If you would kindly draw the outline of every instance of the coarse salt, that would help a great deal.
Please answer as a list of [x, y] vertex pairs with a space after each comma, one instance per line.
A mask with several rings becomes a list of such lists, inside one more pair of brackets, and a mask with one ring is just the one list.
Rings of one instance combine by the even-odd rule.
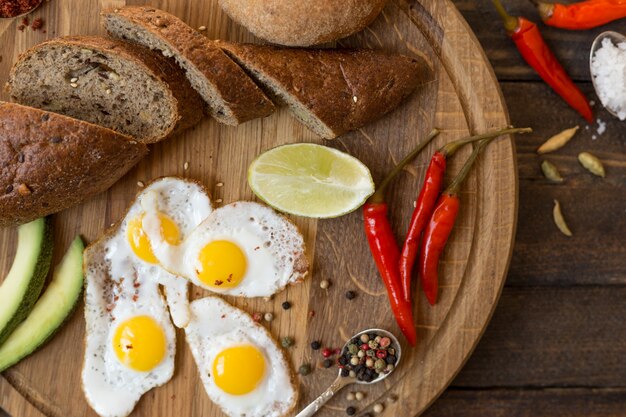
[[626, 42], [622, 42], [616, 45], [607, 37], [602, 41], [602, 45], [594, 54], [591, 61], [591, 68], [597, 90], [598, 95], [603, 105], [614, 112], [622, 120], [626, 120]]
[[598, 135], [602, 135], [606, 130], [606, 122], [605, 122], [601, 119], [597, 119], [598, 126], [596, 131]]

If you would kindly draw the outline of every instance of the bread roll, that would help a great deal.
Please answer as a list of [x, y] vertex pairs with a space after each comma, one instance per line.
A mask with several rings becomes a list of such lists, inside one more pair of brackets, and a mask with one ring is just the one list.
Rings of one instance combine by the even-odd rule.
[[386, 4], [387, 0], [229, 0], [219, 0], [220, 5], [228, 15], [255, 35], [272, 43], [289, 46], [309, 46], [332, 41], [348, 36], [363, 29], [375, 19]]

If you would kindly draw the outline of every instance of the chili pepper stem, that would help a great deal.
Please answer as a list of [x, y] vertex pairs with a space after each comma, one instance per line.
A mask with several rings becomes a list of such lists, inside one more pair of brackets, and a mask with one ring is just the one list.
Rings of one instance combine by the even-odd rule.
[[368, 203], [381, 203], [385, 201], [384, 195], [387, 187], [393, 178], [410, 162], [437, 136], [440, 132], [436, 127], [429, 134], [427, 138], [423, 141], [412, 151], [399, 162], [389, 173], [383, 180], [377, 188], [374, 194], [368, 199]]
[[504, 23], [504, 28], [509, 32], [513, 32], [519, 27], [519, 23], [517, 18], [510, 15], [506, 10], [502, 4], [500, 0], [492, 0], [493, 3], [498, 13], [501, 17]]
[[480, 140], [494, 138], [500, 136], [509, 134], [522, 133], [527, 133], [533, 130], [529, 128], [514, 128], [510, 127], [507, 128], [468, 137], [451, 142], [443, 146], [439, 151], [441, 153], [446, 157], [450, 156], [456, 152], [460, 148], [465, 145], [469, 143], [480, 141]]

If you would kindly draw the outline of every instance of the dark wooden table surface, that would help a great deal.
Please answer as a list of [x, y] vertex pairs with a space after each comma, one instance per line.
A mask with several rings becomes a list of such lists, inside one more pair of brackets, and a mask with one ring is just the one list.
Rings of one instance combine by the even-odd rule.
[[[475, 352], [448, 390], [426, 413], [427, 417], [463, 416], [468, 417], [552, 417], [556, 416], [587, 417], [626, 416], [626, 124], [613, 118], [596, 103], [596, 117], [607, 123], [607, 131], [601, 135], [596, 134], [597, 125], [583, 129], [563, 151], [547, 156], [560, 168], [566, 179], [565, 184], [551, 185], [542, 176], [535, 150], [542, 141], [561, 130], [585, 122], [553, 93], [521, 59], [503, 30], [489, 0], [454, 0], [481, 42], [495, 70], [508, 105], [512, 123], [517, 126], [531, 126], [536, 130], [533, 135], [519, 136], [517, 141], [520, 197], [518, 229], [515, 247], [506, 286], [494, 316]], [[585, 93], [598, 103], [591, 84], [588, 66], [589, 48], [594, 37], [607, 28], [626, 33], [626, 19], [602, 28], [583, 32], [568, 32], [541, 26], [543, 33], [563, 64]], [[604, 161], [607, 171], [606, 179], [595, 178], [580, 167], [576, 157], [583, 149], [592, 152]], [[559, 233], [552, 220], [553, 199], [559, 199], [575, 236], [568, 238]], [[504, 2], [511, 12], [522, 14], [537, 21], [538, 17], [528, 0], [508, 0]]]

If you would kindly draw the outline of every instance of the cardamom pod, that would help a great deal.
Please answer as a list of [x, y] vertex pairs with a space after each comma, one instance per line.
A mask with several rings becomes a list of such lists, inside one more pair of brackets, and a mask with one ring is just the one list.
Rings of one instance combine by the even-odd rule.
[[583, 152], [578, 155], [578, 159], [582, 166], [586, 169], [593, 174], [601, 177], [605, 177], [605, 170], [603, 165], [601, 161], [595, 156], [588, 152]]
[[554, 221], [558, 229], [565, 235], [569, 237], [573, 235], [567, 224], [564, 219], [559, 201], [555, 199], [554, 202], [553, 215]]
[[564, 181], [563, 177], [561, 175], [556, 166], [549, 161], [545, 159], [541, 164], [541, 168], [544, 175], [548, 180], [553, 182], [560, 183]]
[[576, 133], [579, 129], [579, 126], [575, 126], [575, 127], [567, 129], [553, 136], [543, 143], [537, 150], [537, 154], [543, 154], [557, 150], [561, 148], [567, 144]]

